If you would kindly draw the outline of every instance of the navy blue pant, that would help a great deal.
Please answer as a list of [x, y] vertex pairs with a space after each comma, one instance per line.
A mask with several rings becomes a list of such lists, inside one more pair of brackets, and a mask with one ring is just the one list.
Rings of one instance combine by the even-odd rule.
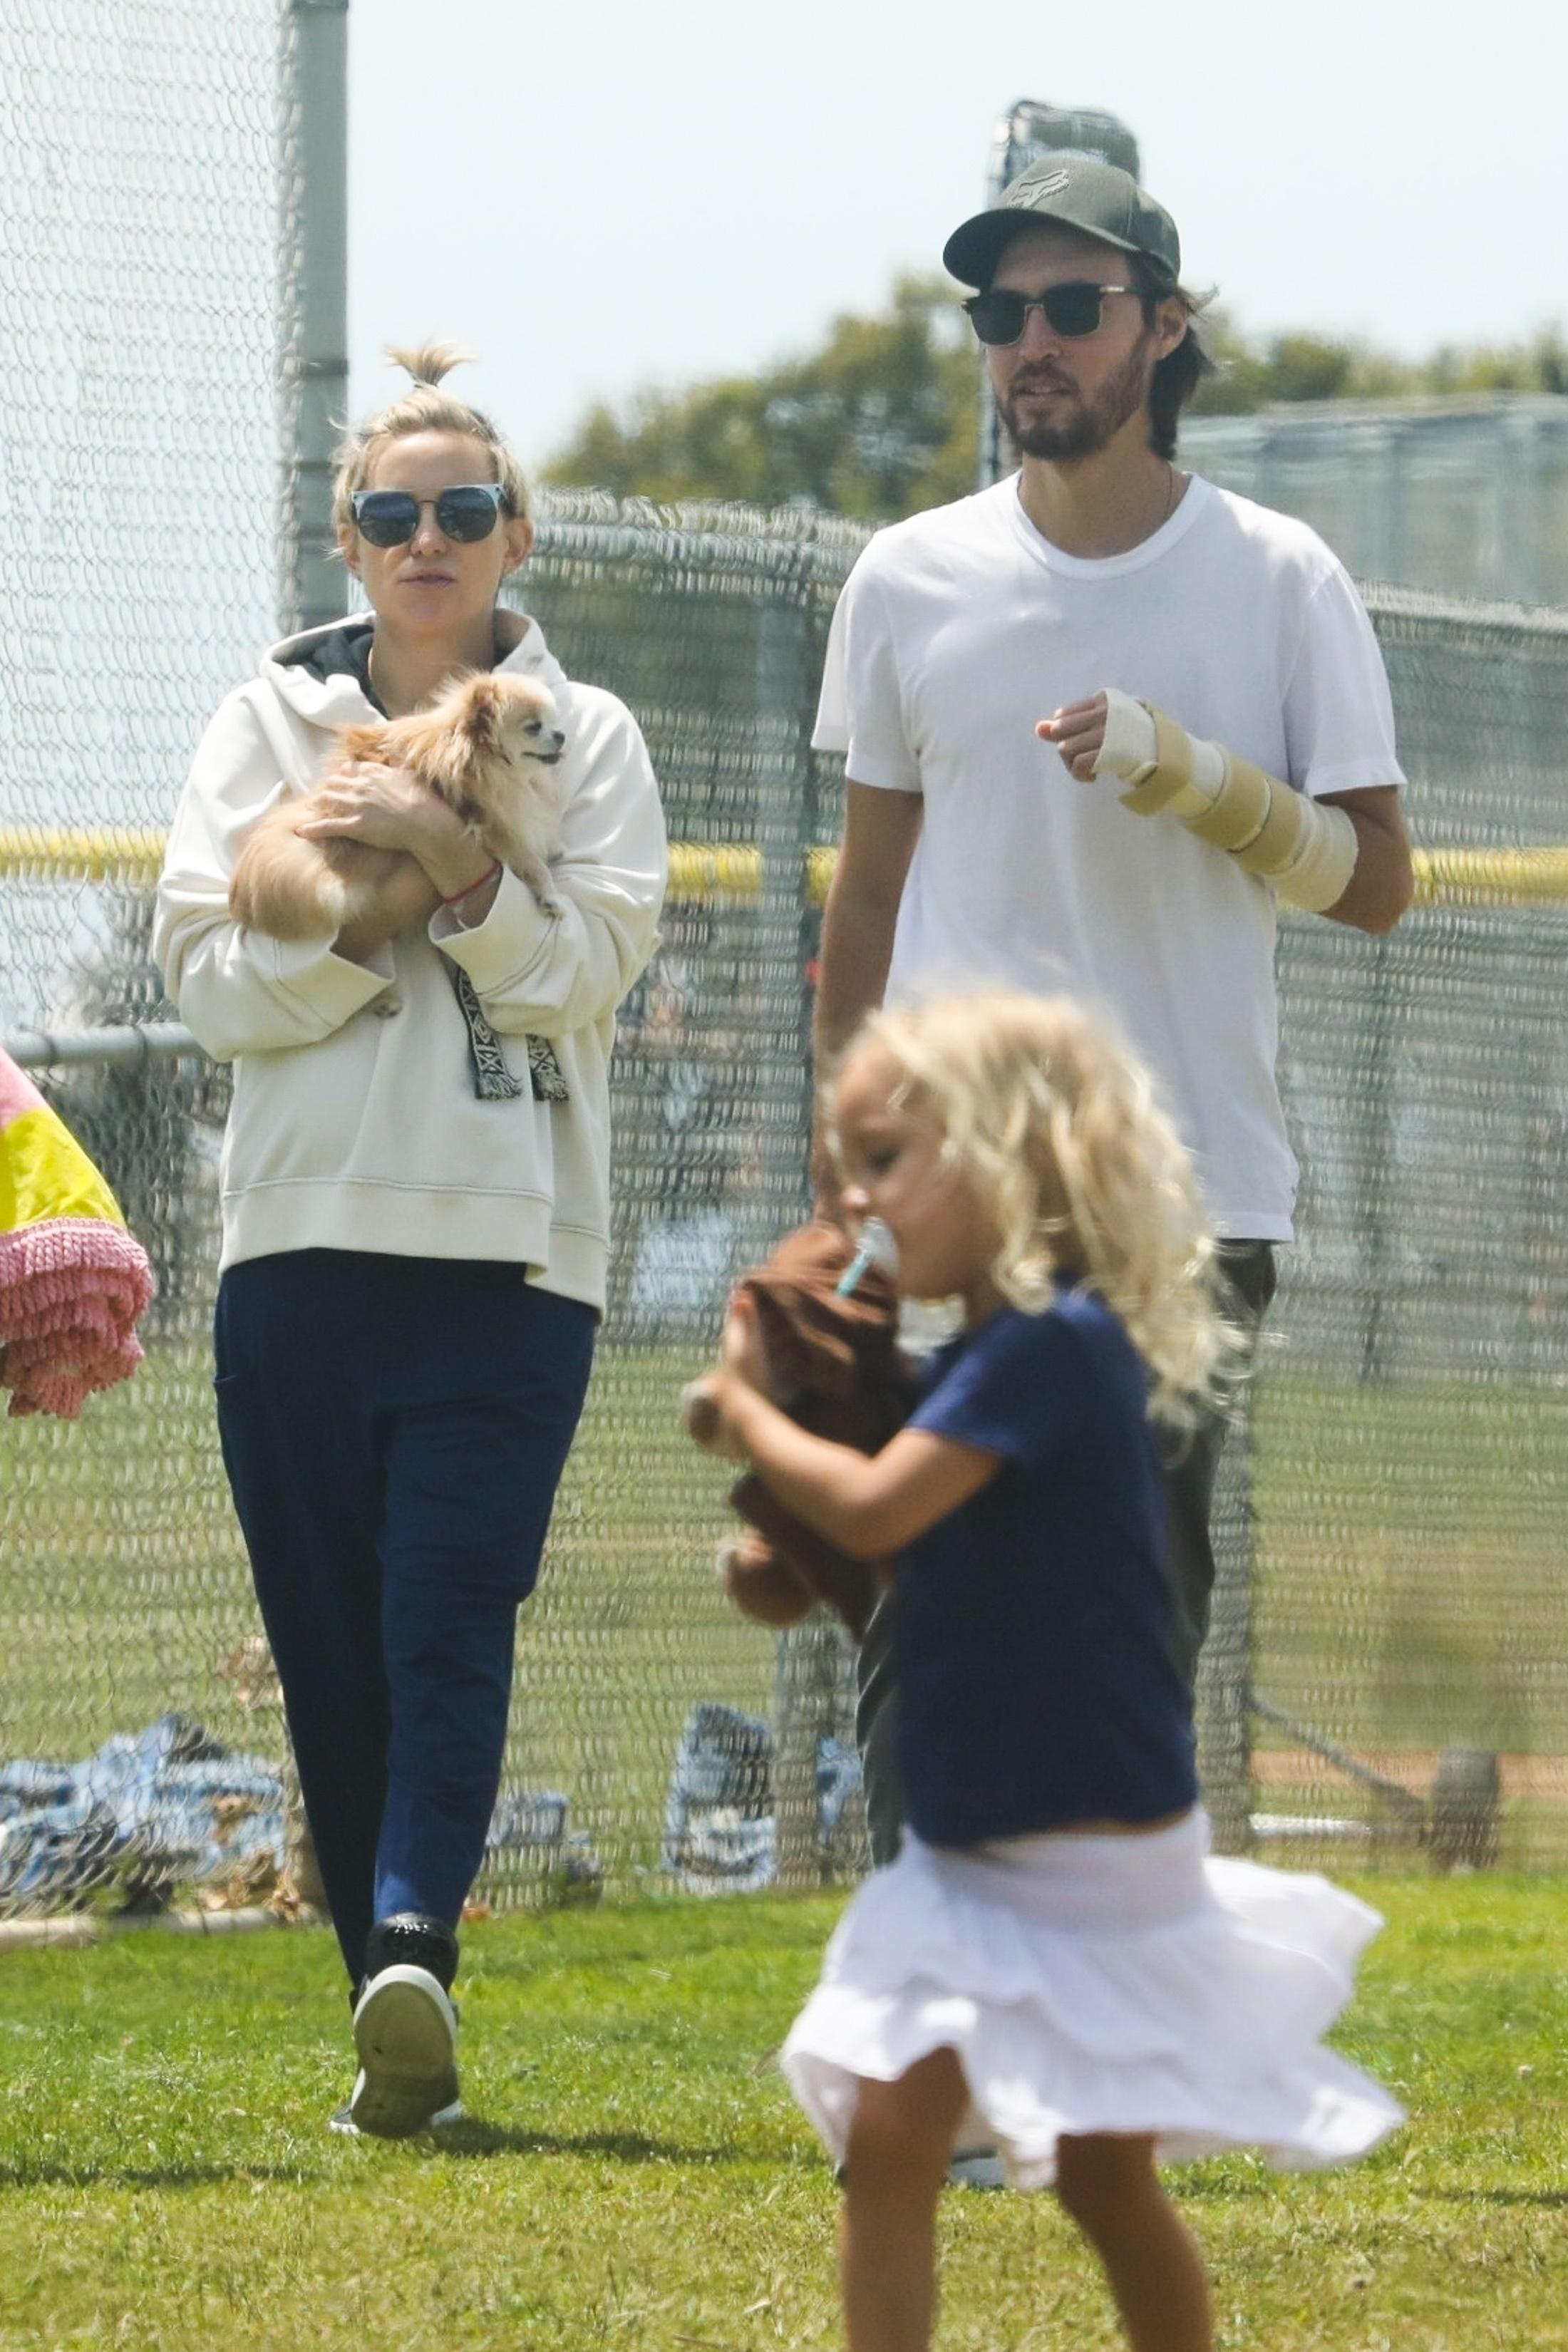
[[415, 1910], [455, 1926], [481, 1860], [503, 1760], [518, 1605], [533, 1588], [555, 1493], [583, 1405], [598, 1319], [592, 1308], [528, 1285], [521, 1265], [315, 1250], [247, 1260], [223, 1275], [216, 1315], [216, 1402], [224, 1457], [284, 1696], [304, 1801], [331, 1915], [352, 1981], [358, 1982], [370, 1926], [395, 1911]]

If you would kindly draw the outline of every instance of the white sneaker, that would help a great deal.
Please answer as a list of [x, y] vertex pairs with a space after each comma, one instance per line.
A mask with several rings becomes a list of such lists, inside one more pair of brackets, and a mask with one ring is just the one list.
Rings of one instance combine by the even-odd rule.
[[[366, 2137], [353, 2119], [351, 2103], [346, 2103], [332, 2113], [327, 2126], [332, 2134], [347, 2137]], [[458, 2099], [429, 2116], [420, 2129], [434, 2130], [462, 2121], [466, 2113], [462, 2101]], [[356, 2094], [363, 2079], [363, 2074], [356, 2079]]]
[[951, 2158], [947, 2170], [947, 2181], [952, 2185], [984, 2189], [1001, 2189], [1006, 2185], [1002, 2159], [994, 2147], [961, 2150]]
[[353, 2132], [383, 2137], [404, 2137], [458, 2117], [461, 2111], [455, 2058], [458, 2014], [441, 1984], [428, 1969], [403, 1962], [383, 1969], [369, 1980], [353, 2011], [353, 2032], [361, 2067], [346, 2113]]

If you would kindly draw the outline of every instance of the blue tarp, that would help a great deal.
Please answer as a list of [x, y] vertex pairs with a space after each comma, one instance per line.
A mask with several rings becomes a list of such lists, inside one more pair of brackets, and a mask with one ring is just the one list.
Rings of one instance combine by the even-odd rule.
[[[155, 1906], [177, 1888], [221, 1879], [265, 1856], [280, 1874], [285, 1864], [285, 1794], [279, 1769], [265, 1759], [228, 1748], [189, 1717], [169, 1712], [138, 1734], [114, 1734], [89, 1758], [76, 1765], [22, 1759], [0, 1765], [0, 1913], [68, 1909], [112, 1879], [134, 1900]], [[596, 1890], [600, 1871], [584, 1839], [566, 1832], [567, 1800], [555, 1791], [510, 1791], [499, 1801], [486, 1843], [491, 1853], [521, 1852], [559, 1871], [577, 1899]]]
[[[721, 1703], [705, 1701], [692, 1709], [679, 1742], [667, 1802], [662, 1865], [684, 1890], [703, 1893], [752, 1891], [773, 1885], [776, 1876], [776, 1822], [771, 1788], [773, 1734], [767, 1720]], [[860, 1785], [860, 1762], [853, 1747], [826, 1736], [816, 1742], [816, 1783], [819, 1839], [825, 1853], [831, 1853], [838, 1835], [845, 1804]]]
[[0, 1910], [65, 1908], [111, 1875], [152, 1895], [180, 1883], [199, 1883], [226, 1874], [265, 1853], [280, 1872], [284, 1857], [284, 1801], [280, 1774], [267, 1759], [228, 1749], [189, 1718], [170, 1712], [138, 1734], [113, 1734], [89, 1759], [72, 1766], [22, 1759], [0, 1766]]

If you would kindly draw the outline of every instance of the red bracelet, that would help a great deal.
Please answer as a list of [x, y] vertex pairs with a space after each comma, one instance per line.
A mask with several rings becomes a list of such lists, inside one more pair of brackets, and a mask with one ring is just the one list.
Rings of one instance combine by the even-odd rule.
[[474, 894], [500, 876], [503, 870], [502, 862], [496, 859], [480, 877], [461, 890], [448, 897], [443, 897], [439, 901], [444, 906], [451, 906]]

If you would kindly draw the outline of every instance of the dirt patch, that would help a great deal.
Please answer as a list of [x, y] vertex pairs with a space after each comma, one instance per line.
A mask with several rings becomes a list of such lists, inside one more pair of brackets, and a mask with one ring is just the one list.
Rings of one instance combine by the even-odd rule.
[[[1251, 1761], [1254, 1782], [1261, 1789], [1291, 1790], [1350, 1787], [1345, 1778], [1309, 1750], [1289, 1747], [1255, 1749]], [[1502, 1755], [1500, 1759], [1504, 1801], [1523, 1799], [1568, 1807], [1568, 1756]], [[1429, 1794], [1438, 1762], [1437, 1749], [1381, 1749], [1355, 1748], [1356, 1760], [1420, 1797]]]

